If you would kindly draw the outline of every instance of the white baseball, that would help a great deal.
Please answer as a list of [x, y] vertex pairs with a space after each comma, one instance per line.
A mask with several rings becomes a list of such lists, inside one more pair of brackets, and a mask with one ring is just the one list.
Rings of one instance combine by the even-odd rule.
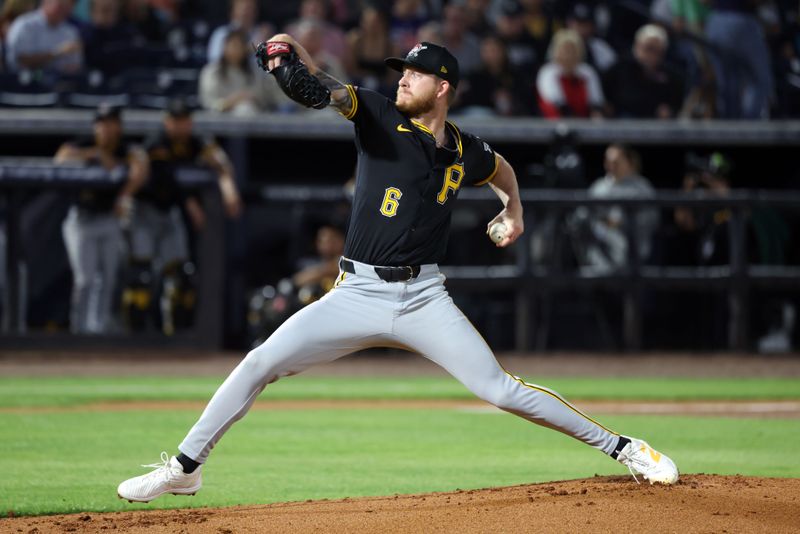
[[504, 223], [500, 222], [495, 222], [489, 229], [489, 236], [492, 241], [497, 244], [501, 242], [506, 236], [507, 227]]

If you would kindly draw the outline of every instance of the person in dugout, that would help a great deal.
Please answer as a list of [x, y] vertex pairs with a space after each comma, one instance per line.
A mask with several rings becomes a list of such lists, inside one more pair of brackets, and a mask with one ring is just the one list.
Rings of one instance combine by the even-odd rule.
[[99, 185], [82, 187], [74, 193], [68, 214], [62, 225], [63, 238], [73, 277], [70, 313], [70, 330], [76, 334], [107, 334], [114, 332], [114, 298], [119, 266], [122, 258], [123, 244], [122, 227], [129, 222], [132, 198], [147, 178], [147, 157], [144, 150], [123, 140], [122, 109], [102, 103], [95, 112], [92, 137], [75, 139], [60, 146], [54, 158], [56, 164], [77, 164], [102, 167], [110, 172], [126, 167], [125, 180], [110, 186]]
[[150, 162], [150, 177], [145, 187], [137, 194], [129, 237], [131, 256], [127, 287], [123, 295], [124, 316], [131, 330], [142, 330], [153, 320], [160, 318], [160, 328], [166, 335], [173, 335], [177, 329], [186, 328], [192, 325], [196, 297], [193, 279], [195, 268], [191, 261], [188, 234], [184, 224], [183, 209], [195, 232], [203, 231], [207, 217], [197, 196], [181, 188], [176, 177], [177, 168], [189, 166], [207, 166], [216, 173], [226, 215], [232, 218], [240, 217], [242, 204], [235, 182], [233, 168], [226, 154], [213, 139], [200, 137], [193, 132], [192, 109], [182, 100], [177, 99], [170, 102], [163, 119], [163, 130], [145, 143]]

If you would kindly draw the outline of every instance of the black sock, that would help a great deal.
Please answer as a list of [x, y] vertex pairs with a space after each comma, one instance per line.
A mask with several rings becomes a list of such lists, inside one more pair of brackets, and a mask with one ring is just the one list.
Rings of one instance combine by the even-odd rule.
[[619, 454], [622, 450], [631, 440], [623, 436], [620, 436], [618, 442], [613, 451], [610, 455], [613, 459], [617, 459]]
[[180, 453], [176, 458], [183, 468], [184, 473], [189, 474], [194, 472], [201, 464], [190, 458], [182, 453]]

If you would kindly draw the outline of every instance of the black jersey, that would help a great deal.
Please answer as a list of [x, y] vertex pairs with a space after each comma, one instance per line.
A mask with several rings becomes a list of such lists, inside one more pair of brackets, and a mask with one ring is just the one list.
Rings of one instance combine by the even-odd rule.
[[[104, 213], [112, 211], [116, 201], [119, 192], [122, 187], [122, 183], [108, 187], [92, 188], [82, 188], [78, 190], [74, 198], [74, 203], [83, 210], [95, 213]], [[130, 147], [120, 142], [112, 154], [118, 165], [125, 165], [128, 163], [128, 156]], [[91, 148], [96, 146], [94, 139], [86, 138], [82, 138], [76, 140], [71, 143], [75, 147], [83, 149]], [[99, 166], [103, 165], [100, 159], [90, 158], [85, 161], [85, 164]]]
[[171, 139], [162, 131], [156, 136], [148, 140], [145, 145], [150, 161], [151, 166], [150, 179], [137, 195], [138, 199], [148, 201], [157, 208], [165, 211], [182, 202], [185, 196], [178, 183], [175, 174], [176, 168], [180, 166], [190, 166], [202, 164], [202, 157], [216, 146], [213, 140], [193, 135], [184, 142], [178, 142]]
[[353, 108], [344, 116], [355, 124], [358, 159], [353, 207], [345, 247], [345, 256], [364, 263], [387, 266], [416, 265], [441, 262], [445, 254], [452, 210], [460, 188], [486, 184], [494, 178], [499, 162], [492, 148], [478, 137], [461, 131], [451, 122], [446, 122], [446, 130], [452, 148], [437, 148], [434, 136], [424, 125], [410, 119], [400, 112], [392, 101], [373, 91], [347, 85], [353, 101]]

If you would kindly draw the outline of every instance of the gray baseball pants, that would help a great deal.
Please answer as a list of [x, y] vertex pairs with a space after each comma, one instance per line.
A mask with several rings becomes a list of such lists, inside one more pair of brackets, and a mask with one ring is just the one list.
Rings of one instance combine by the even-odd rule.
[[267, 385], [283, 377], [299, 373], [313, 365], [329, 362], [359, 350], [372, 347], [397, 347], [419, 353], [442, 367], [479, 397], [500, 408], [537, 424], [560, 431], [609, 454], [617, 443], [619, 436], [588, 417], [551, 390], [525, 382], [502, 369], [484, 340], [454, 303], [443, 285], [445, 278], [436, 265], [423, 265], [419, 277], [407, 282], [386, 282], [378, 278], [371, 266], [353, 261], [357, 274], [341, 273], [336, 287], [323, 297], [292, 316], [261, 345], [249, 353], [218, 389], [198, 421], [178, 447], [181, 452], [200, 463], [205, 462], [212, 448], [234, 422], [243, 417], [257, 397]]
[[73, 285], [70, 318], [71, 331], [75, 333], [106, 333], [111, 326], [113, 297], [123, 245], [121, 229], [118, 219], [111, 213], [94, 213], [72, 206], [62, 225], [62, 232], [66, 250], [73, 275]]
[[147, 260], [153, 262], [152, 268], [156, 273], [171, 263], [178, 261], [182, 262], [189, 260], [188, 236], [178, 207], [174, 206], [166, 210], [161, 210], [146, 201], [137, 201], [134, 211], [130, 232], [131, 250], [131, 256], [137, 260]]

